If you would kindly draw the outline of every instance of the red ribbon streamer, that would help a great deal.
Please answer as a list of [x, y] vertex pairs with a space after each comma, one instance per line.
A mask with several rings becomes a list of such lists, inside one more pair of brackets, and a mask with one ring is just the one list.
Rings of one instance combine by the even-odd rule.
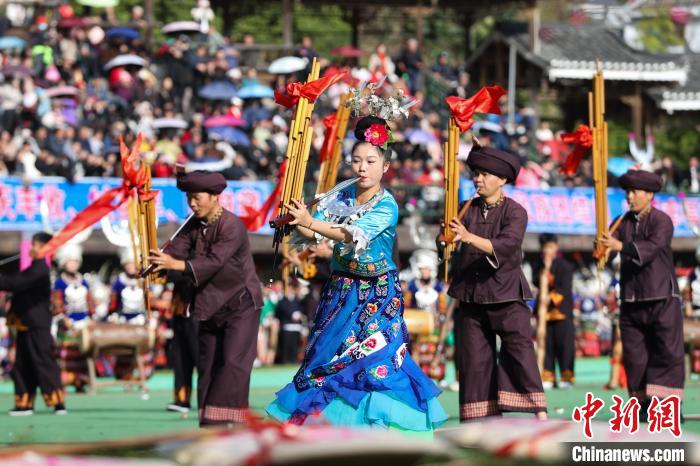
[[331, 86], [341, 80], [348, 73], [345, 71], [338, 73], [315, 80], [305, 84], [299, 82], [291, 83], [286, 86], [286, 93], [275, 91], [275, 101], [279, 104], [285, 107], [290, 108], [296, 105], [300, 98], [306, 98], [309, 102], [313, 102], [326, 90]]
[[562, 141], [567, 144], [574, 144], [575, 146], [572, 152], [567, 157], [560, 170], [560, 172], [568, 176], [571, 176], [575, 174], [583, 157], [593, 143], [591, 130], [586, 124], [580, 124], [575, 132], [563, 134], [561, 136]]
[[498, 102], [501, 97], [507, 92], [499, 86], [487, 86], [482, 88], [475, 94], [471, 97], [464, 99], [454, 96], [447, 97], [445, 100], [458, 126], [462, 132], [466, 131], [473, 125], [474, 121], [471, 117], [476, 113], [482, 113], [501, 114]]
[[123, 178], [122, 185], [108, 190], [82, 211], [76, 215], [76, 217], [57, 233], [53, 237], [40, 251], [40, 257], [52, 254], [76, 235], [94, 224], [102, 218], [118, 208], [131, 196], [136, 193], [141, 200], [151, 200], [157, 195], [157, 191], [145, 190], [145, 184], [148, 178], [144, 165], [136, 166], [139, 159], [139, 148], [143, 137], [139, 134], [133, 148], [130, 152], [120, 136], [120, 147]]
[[335, 146], [338, 132], [337, 115], [336, 113], [332, 113], [323, 119], [323, 123], [325, 128], [323, 144], [320, 151], [320, 162], [331, 160]]
[[247, 205], [243, 207], [246, 211], [246, 215], [239, 217], [246, 227], [247, 231], [256, 231], [260, 229], [271, 216], [273, 207], [278, 205], [280, 201], [282, 182], [286, 168], [286, 161], [284, 161], [280, 167], [276, 185], [269, 197], [264, 202], [259, 210]]

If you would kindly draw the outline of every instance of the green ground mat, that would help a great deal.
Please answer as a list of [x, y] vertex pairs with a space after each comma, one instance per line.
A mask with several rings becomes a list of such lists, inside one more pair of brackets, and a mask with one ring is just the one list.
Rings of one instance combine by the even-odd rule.
[[[11, 417], [4, 412], [13, 406], [12, 383], [8, 381], [0, 383], [0, 445], [15, 445], [31, 443], [60, 443], [113, 440], [197, 429], [197, 418], [195, 410], [186, 417], [165, 410], [166, 405], [172, 401], [172, 373], [162, 370], [149, 380], [150, 395], [147, 400], [142, 399], [140, 392], [126, 392], [121, 388], [103, 389], [93, 396], [69, 392], [67, 396], [68, 416], [57, 416], [39, 402], [34, 415], [27, 417]], [[605, 391], [603, 387], [608, 377], [609, 367], [607, 358], [577, 359], [576, 366], [577, 385], [571, 390], [551, 390], [546, 392], [550, 417], [570, 419], [573, 408], [584, 403], [586, 392], [591, 391], [606, 402], [606, 408], [599, 413], [596, 419], [609, 419], [611, 414], [607, 407], [611, 405], [613, 392], [625, 397], [624, 391]], [[291, 380], [297, 368], [290, 365], [256, 369], [253, 373], [250, 399], [252, 408], [260, 413], [264, 413], [264, 407], [274, 398], [274, 393]], [[684, 414], [700, 414], [700, 381], [695, 375], [686, 383]], [[439, 398], [450, 417], [446, 427], [458, 425], [458, 393], [445, 390]], [[683, 426], [683, 431], [700, 433], [700, 421], [688, 420]], [[454, 371], [451, 367], [448, 373], [448, 380], [454, 380]]]

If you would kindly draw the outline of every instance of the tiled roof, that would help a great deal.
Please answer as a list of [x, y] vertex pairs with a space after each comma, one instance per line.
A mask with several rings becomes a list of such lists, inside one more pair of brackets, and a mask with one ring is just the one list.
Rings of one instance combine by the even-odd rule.
[[673, 87], [660, 87], [649, 90], [648, 93], [656, 102], [659, 107], [670, 113], [677, 111], [700, 111], [700, 54], [696, 53], [690, 53], [685, 56], [689, 64], [688, 78], [684, 84]]
[[590, 23], [579, 26], [575, 26], [567, 23], [542, 24], [539, 35], [539, 51], [531, 50], [531, 41], [528, 32], [512, 33], [495, 32], [490, 41], [504, 41], [515, 46], [523, 57], [544, 68], [550, 80], [569, 79], [591, 79], [595, 70], [596, 59], [600, 60], [601, 66], [606, 80], [614, 80], [685, 83], [688, 76], [688, 66], [683, 56], [666, 54], [653, 54], [637, 51], [626, 45], [618, 32], [602, 24]]

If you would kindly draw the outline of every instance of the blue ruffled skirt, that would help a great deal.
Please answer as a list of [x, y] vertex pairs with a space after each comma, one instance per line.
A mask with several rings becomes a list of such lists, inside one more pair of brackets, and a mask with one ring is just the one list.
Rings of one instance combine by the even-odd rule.
[[320, 303], [303, 362], [292, 382], [277, 393], [277, 398], [267, 408], [267, 412], [278, 420], [301, 424], [316, 416], [335, 425], [380, 427], [427, 433], [447, 420], [447, 416], [436, 398], [441, 391], [420, 369], [408, 353], [409, 337], [403, 318], [403, 304], [401, 288], [396, 271], [390, 271], [377, 277], [367, 278], [334, 272], [322, 291]]

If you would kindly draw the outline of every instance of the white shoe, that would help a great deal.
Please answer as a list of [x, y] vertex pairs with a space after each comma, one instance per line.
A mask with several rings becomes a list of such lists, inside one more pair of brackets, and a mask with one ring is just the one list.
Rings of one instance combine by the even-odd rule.
[[67, 414], [67, 410], [64, 404], [58, 404], [60, 405], [56, 405], [54, 409], [54, 414], [57, 415], [65, 415]]
[[183, 404], [174, 403], [167, 405], [167, 410], [182, 413], [189, 413], [189, 412], [191, 408]]
[[557, 387], [560, 389], [568, 390], [573, 388], [573, 383], [569, 382], [562, 381], [557, 384]]
[[16, 408], [9, 411], [9, 415], [14, 417], [21, 416], [28, 416], [33, 415], [33, 409], [27, 408]]
[[544, 391], [545, 390], [550, 390], [552, 389], [554, 385], [553, 382], [547, 381], [543, 381], [542, 383]]

